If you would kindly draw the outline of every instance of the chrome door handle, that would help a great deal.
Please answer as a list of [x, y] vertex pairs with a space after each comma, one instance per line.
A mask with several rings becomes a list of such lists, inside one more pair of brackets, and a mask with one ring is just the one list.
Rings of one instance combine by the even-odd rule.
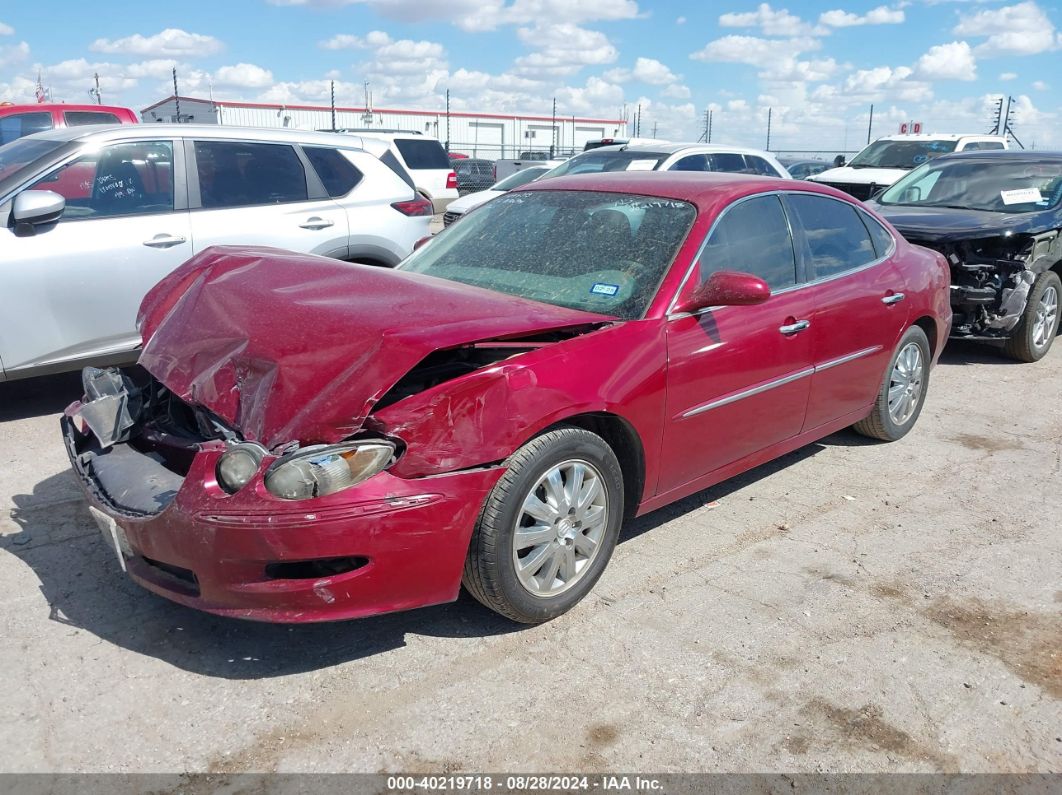
[[173, 236], [165, 234], [160, 234], [147, 241], [143, 241], [143, 245], [156, 248], [167, 248], [185, 243], [187, 238], [180, 236]]
[[315, 216], [310, 218], [304, 223], [299, 225], [301, 228], [311, 230], [321, 230], [335, 225], [333, 221], [320, 218]]
[[881, 298], [882, 303], [888, 305], [892, 305], [900, 302], [905, 299], [905, 293], [895, 293]]
[[809, 320], [800, 320], [791, 324], [779, 326], [779, 332], [783, 334], [794, 334], [807, 329], [811, 325]]

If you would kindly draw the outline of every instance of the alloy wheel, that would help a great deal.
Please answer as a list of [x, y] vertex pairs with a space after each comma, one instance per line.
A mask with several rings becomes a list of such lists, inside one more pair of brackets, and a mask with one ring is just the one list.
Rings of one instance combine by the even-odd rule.
[[910, 342], [902, 348], [896, 358], [890, 377], [888, 397], [888, 407], [890, 418], [898, 427], [908, 422], [917, 409], [923, 388], [924, 362], [921, 346], [914, 342]]
[[586, 460], [572, 459], [556, 464], [543, 474], [524, 498], [514, 528], [512, 554], [518, 580], [529, 593], [537, 597], [553, 597], [568, 590], [585, 575], [600, 551], [609, 516], [608, 494], [600, 472]]
[[1051, 285], [1046, 288], [1040, 298], [1036, 311], [1032, 332], [1032, 345], [1039, 350], [1044, 349], [1051, 341], [1057, 325], [1059, 297], [1055, 286]]

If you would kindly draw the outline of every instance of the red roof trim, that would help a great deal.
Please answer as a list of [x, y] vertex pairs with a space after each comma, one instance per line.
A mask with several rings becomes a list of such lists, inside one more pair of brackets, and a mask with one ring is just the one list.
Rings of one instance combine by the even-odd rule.
[[[199, 98], [180, 96], [181, 101], [195, 102], [225, 107], [250, 108], [258, 108], [274, 110], [286, 109], [331, 112], [331, 106], [291, 104], [279, 104], [213, 100]], [[525, 115], [492, 114], [451, 111], [450, 116], [462, 118], [489, 118], [513, 120], [553, 122], [553, 118], [549, 116]], [[446, 116], [445, 111], [428, 111], [422, 110], [374, 108], [374, 112], [381, 113], [415, 115], [442, 118]], [[619, 125], [626, 123], [622, 120], [579, 117], [575, 117], [575, 122], [603, 123]], [[143, 108], [141, 112], [146, 113], [164, 104], [173, 101], [175, 97], [171, 96], [165, 99]], [[336, 106], [336, 112], [365, 112], [364, 107]], [[572, 120], [571, 116], [559, 115], [555, 118], [560, 122]]]

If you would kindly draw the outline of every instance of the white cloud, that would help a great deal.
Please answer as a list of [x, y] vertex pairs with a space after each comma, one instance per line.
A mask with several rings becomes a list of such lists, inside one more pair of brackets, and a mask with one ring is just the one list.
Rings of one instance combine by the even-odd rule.
[[177, 28], [168, 28], [150, 37], [137, 34], [114, 40], [102, 38], [95, 40], [90, 46], [90, 50], [101, 53], [160, 57], [195, 57], [215, 54], [223, 50], [223, 44], [213, 36], [187, 32]]
[[658, 60], [642, 57], [637, 57], [634, 69], [611, 69], [604, 76], [612, 82], [621, 83], [636, 81], [653, 85], [666, 86], [677, 82], [680, 78], [673, 73], [667, 66]]
[[640, 12], [635, 0], [597, 0], [575, 4], [567, 0], [445, 0], [268, 0], [273, 5], [284, 6], [331, 7], [353, 5], [364, 5], [389, 18], [404, 23], [413, 23], [436, 20], [448, 22], [468, 31], [480, 31], [493, 30], [503, 25], [523, 25], [550, 20], [561, 20], [571, 24], [636, 18]]
[[363, 37], [347, 34], [338, 34], [327, 40], [319, 43], [320, 48], [332, 50], [351, 49], [365, 49], [382, 46], [392, 43], [392, 39], [386, 32], [375, 30]]
[[801, 61], [788, 56], [768, 62], [766, 67], [759, 75], [761, 79], [773, 82], [794, 82], [803, 83], [824, 81], [834, 76], [840, 67], [833, 58], [818, 59], [806, 61]]
[[769, 3], [761, 3], [754, 12], [726, 13], [719, 16], [719, 26], [724, 27], [759, 28], [762, 33], [769, 36], [786, 36], [790, 37], [810, 35], [815, 32], [814, 28], [799, 17], [792, 14], [786, 9], [774, 9]]
[[274, 83], [274, 78], [271, 71], [253, 64], [239, 63], [235, 65], [221, 67], [215, 72], [214, 79], [215, 86], [225, 87], [259, 89], [268, 87]]
[[702, 49], [690, 55], [691, 60], [740, 63], [759, 65], [783, 55], [795, 55], [805, 51], [818, 49], [822, 46], [817, 39], [807, 37], [786, 39], [767, 39], [751, 36], [729, 35], [710, 42]]
[[916, 70], [919, 77], [930, 80], [943, 80], [947, 79], [969, 81], [976, 79], [976, 61], [972, 50], [966, 41], [956, 41], [946, 44], [933, 46], [917, 60]]
[[0, 21], [0, 35], [5, 36], [10, 35], [14, 35], [15, 29], [9, 25], [8, 25]]
[[29, 57], [30, 51], [29, 43], [22, 41], [16, 44], [0, 46], [0, 66], [9, 66], [26, 61]]
[[1037, 3], [1030, 0], [1011, 6], [981, 11], [967, 17], [963, 17], [953, 31], [956, 35], [970, 37], [988, 37], [976, 49], [977, 55], [992, 56], [1007, 54], [1030, 55], [1062, 47], [1062, 37], [1056, 31], [1054, 25]]
[[602, 65], [614, 62], [618, 56], [617, 50], [602, 32], [583, 28], [568, 22], [517, 29], [519, 40], [537, 49], [528, 55], [517, 57], [513, 72], [521, 76], [542, 79], [573, 74], [588, 65]]
[[1004, 72], [999, 75], [998, 79], [1001, 81], [1011, 81], [1017, 78], [1019, 76], [1013, 72]]
[[677, 25], [684, 25], [687, 21], [686, 17], [682, 16], [679, 16], [675, 21]]
[[819, 24], [830, 27], [838, 28], [867, 25], [890, 24], [897, 24], [905, 22], [905, 13], [901, 7], [891, 8], [883, 5], [872, 9], [865, 14], [861, 15], [838, 9], [824, 12], [819, 16]]
[[665, 88], [662, 92], [663, 96], [676, 99], [689, 99], [691, 96], [691, 90], [686, 86], [679, 83], [675, 83]]
[[1049, 90], [1050, 86], [1046, 82], [1039, 80], [1032, 82], [1033, 88], [1039, 91], [1045, 91]]

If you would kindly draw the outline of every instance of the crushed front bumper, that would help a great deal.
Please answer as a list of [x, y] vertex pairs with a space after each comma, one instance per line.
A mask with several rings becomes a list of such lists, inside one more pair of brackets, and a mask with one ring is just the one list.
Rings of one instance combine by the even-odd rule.
[[127, 441], [103, 450], [92, 433], [82, 431], [74, 421], [79, 404], [73, 404], [61, 423], [70, 460], [85, 495], [101, 522], [114, 521], [114, 545], [129, 575], [145, 588], [181, 604], [220, 615], [275, 622], [307, 622], [354, 618], [452, 601], [457, 597], [466, 552], [478, 511], [503, 470], [498, 466], [412, 480], [402, 479], [383, 472], [346, 491], [307, 501], [282, 501], [265, 490], [260, 475], [233, 496], [216, 484], [215, 466], [225, 446], [219, 442], [204, 443], [184, 475], [171, 472]]

